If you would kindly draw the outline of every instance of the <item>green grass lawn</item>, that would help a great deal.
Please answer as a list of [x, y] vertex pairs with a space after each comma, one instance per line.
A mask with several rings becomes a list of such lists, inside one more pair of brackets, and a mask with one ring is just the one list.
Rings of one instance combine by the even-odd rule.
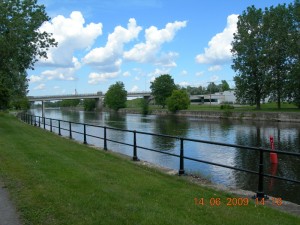
[[[230, 111], [237, 112], [243, 111], [244, 112], [254, 111], [269, 112], [299, 112], [300, 114], [300, 109], [294, 104], [286, 103], [282, 103], [281, 105], [281, 109], [277, 109], [277, 104], [274, 102], [270, 103], [266, 103], [261, 105], [261, 110], [257, 110], [255, 106], [244, 105], [240, 106], [235, 106], [235, 108], [230, 110]], [[191, 104], [187, 110], [200, 111], [225, 111], [220, 109], [221, 105], [217, 105], [211, 104], [213, 105], [205, 104], [201, 104], [199, 105], [195, 104]], [[127, 108], [130, 109], [140, 110], [141, 109], [140, 102], [141, 98], [136, 98], [138, 99], [127, 100], [126, 105]], [[153, 110], [162, 109], [161, 106], [154, 105], [150, 105], [148, 109]]]
[[[281, 224], [300, 224], [300, 218], [263, 206], [257, 206], [252, 202], [247, 206], [226, 207], [226, 198], [231, 195], [196, 185], [180, 177], [167, 175], [157, 170], [139, 165], [132, 161], [113, 153], [95, 149], [58, 136], [54, 134], [26, 124], [19, 121], [11, 115], [0, 113], [0, 179], [5, 183], [20, 214], [24, 224], [79, 224], [95, 225], [104, 224], [173, 224], [187, 225], [196, 224]], [[221, 206], [209, 206], [209, 198], [221, 198]], [[195, 205], [194, 198], [204, 198], [205, 205]]]

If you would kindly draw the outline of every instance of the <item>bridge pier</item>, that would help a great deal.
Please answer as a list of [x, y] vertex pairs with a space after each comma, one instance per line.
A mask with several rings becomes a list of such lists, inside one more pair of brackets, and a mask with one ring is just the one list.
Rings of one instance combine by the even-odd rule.
[[42, 117], [45, 117], [45, 105], [43, 100], [41, 101], [42, 103]]
[[96, 111], [102, 111], [103, 107], [103, 102], [102, 97], [99, 97], [96, 101]]

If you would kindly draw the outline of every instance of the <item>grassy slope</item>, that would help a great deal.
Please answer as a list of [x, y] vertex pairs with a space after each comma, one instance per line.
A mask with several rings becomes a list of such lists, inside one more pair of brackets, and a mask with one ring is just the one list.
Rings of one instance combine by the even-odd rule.
[[[25, 224], [98, 224], [216, 224], [296, 224], [300, 222], [299, 218], [262, 206], [256, 206], [252, 203], [243, 207], [229, 207], [224, 204], [229, 195], [192, 184], [180, 178], [163, 174], [158, 171], [137, 165], [130, 161], [111, 153], [96, 150], [23, 123], [8, 115], [0, 113], [0, 177], [6, 184], [9, 190]], [[224, 203], [218, 207], [209, 206], [209, 199], [213, 197], [219, 197]], [[207, 205], [201, 206], [194, 204], [194, 197], [204, 197]]]

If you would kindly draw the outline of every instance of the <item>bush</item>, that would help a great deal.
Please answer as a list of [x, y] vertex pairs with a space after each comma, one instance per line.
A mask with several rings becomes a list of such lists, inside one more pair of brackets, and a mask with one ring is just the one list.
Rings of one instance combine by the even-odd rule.
[[221, 111], [222, 110], [225, 110], [234, 109], [234, 106], [232, 105], [226, 104], [224, 104], [220, 106]]
[[180, 110], [187, 109], [190, 103], [190, 100], [188, 95], [186, 91], [182, 90], [173, 90], [172, 95], [168, 98], [167, 99], [167, 104], [168, 110], [172, 112], [177, 112], [175, 111]]

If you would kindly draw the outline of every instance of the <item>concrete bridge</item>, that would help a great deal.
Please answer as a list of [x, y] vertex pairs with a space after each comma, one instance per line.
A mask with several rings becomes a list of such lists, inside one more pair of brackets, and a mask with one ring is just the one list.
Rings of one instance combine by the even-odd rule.
[[[102, 93], [102, 92], [98, 92], [96, 93], [76, 94], [56, 95], [35, 96], [28, 96], [29, 103], [30, 102], [35, 102], [37, 101], [42, 102], [42, 115], [44, 118], [44, 108], [45, 110], [44, 102], [47, 101], [61, 100], [76, 99], [95, 99], [97, 100], [96, 107], [99, 109], [101, 109], [103, 104], [103, 99], [105, 94]], [[127, 97], [142, 97], [145, 99], [150, 99], [151, 93], [152, 92], [127, 92]]]

